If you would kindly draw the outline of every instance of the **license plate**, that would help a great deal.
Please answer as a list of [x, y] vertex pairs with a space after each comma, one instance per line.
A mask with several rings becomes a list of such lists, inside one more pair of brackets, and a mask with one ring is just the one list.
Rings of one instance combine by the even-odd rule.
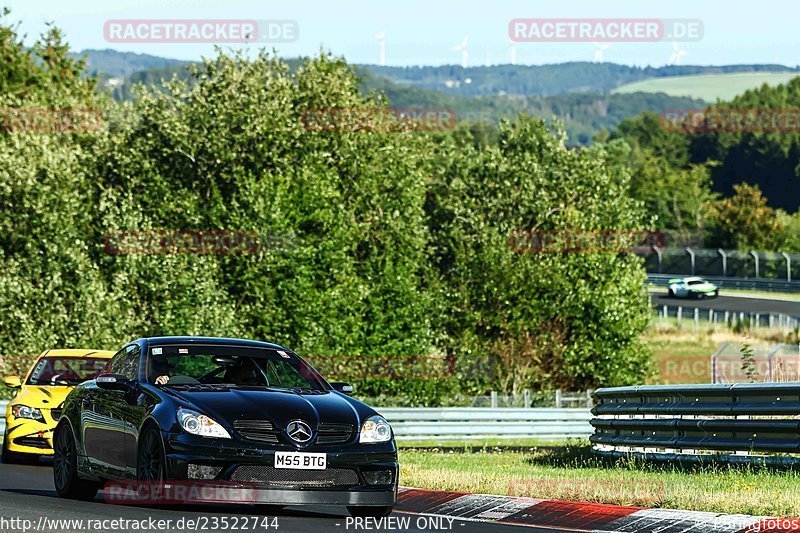
[[286, 452], [275, 452], [274, 459], [274, 464], [275, 468], [293, 469], [307, 469], [322, 470], [326, 469], [327, 454], [322, 453]]

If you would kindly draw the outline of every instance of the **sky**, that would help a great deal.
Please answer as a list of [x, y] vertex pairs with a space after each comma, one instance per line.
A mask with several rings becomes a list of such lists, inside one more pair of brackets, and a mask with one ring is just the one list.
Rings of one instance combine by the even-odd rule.
[[[73, 50], [112, 49], [180, 59], [193, 60], [214, 55], [214, 43], [110, 43], [104, 35], [103, 26], [108, 20], [145, 19], [242, 19], [295, 21], [298, 31], [297, 39], [289, 43], [226, 44], [225, 48], [275, 48], [282, 57], [316, 55], [322, 49], [344, 57], [351, 63], [379, 63], [380, 48], [375, 34], [385, 31], [385, 64], [397, 66], [462, 64], [463, 52], [452, 50], [467, 38], [467, 65], [476, 66], [510, 63], [512, 54], [508, 36], [509, 20], [520, 18], [598, 18], [699, 19], [703, 26], [702, 40], [676, 44], [681, 51], [681, 64], [709, 65], [771, 63], [793, 66], [800, 65], [800, 3], [796, 0], [658, 0], [558, 0], [406, 0], [402, 2], [294, 0], [224, 0], [0, 0], [11, 8], [10, 21], [19, 21], [29, 44], [51, 21], [64, 30]], [[597, 47], [591, 42], [568, 43], [530, 42], [516, 44], [516, 64], [531, 65], [594, 60], [640, 66], [662, 66], [674, 59], [675, 46], [671, 41], [642, 43], [614, 42], [597, 57]]]

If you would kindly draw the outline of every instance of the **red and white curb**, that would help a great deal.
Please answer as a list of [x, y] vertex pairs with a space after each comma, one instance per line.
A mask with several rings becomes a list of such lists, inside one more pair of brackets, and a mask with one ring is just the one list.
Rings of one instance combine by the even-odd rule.
[[781, 533], [800, 532], [800, 519], [788, 519], [661, 509], [646, 509], [635, 507], [479, 494], [443, 491], [433, 491], [402, 487], [398, 496], [397, 510], [420, 514], [441, 515], [463, 520], [493, 522], [511, 525], [549, 527], [589, 532], [662, 533], [753, 533], [760, 532]]

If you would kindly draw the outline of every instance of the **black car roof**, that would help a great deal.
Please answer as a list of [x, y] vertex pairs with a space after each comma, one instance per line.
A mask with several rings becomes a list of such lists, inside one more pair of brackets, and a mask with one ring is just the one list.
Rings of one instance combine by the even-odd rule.
[[134, 341], [145, 340], [151, 345], [159, 345], [182, 344], [192, 343], [224, 345], [234, 345], [261, 348], [265, 348], [286, 350], [286, 348], [276, 344], [260, 341], [243, 339], [211, 337], [191, 336], [165, 336], [161, 337], [152, 337], [141, 339]]

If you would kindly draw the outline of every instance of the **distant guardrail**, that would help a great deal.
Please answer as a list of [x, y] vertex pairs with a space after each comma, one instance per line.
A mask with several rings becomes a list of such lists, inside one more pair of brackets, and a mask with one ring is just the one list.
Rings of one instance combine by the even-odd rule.
[[733, 460], [748, 460], [754, 457], [775, 460], [774, 453], [800, 453], [800, 397], [800, 382], [785, 383], [620, 387], [599, 389], [594, 393], [595, 405], [591, 411], [594, 433], [590, 438], [594, 451], [598, 454], [617, 457], [633, 455], [661, 459], [679, 459], [700, 460], [718, 456]]
[[593, 432], [590, 424], [591, 414], [590, 409], [563, 408], [386, 408], [378, 410], [390, 423], [398, 440], [469, 440], [479, 438], [494, 438], [498, 439], [525, 438], [557, 439], [570, 438], [588, 438]]
[[[398, 440], [467, 440], [475, 438], [539, 438], [543, 439], [588, 438], [593, 432], [590, 424], [591, 414], [589, 409], [561, 408], [412, 408], [386, 408], [378, 410], [390, 422]], [[0, 416], [0, 433], [5, 430], [5, 416]], [[0, 401], [0, 408], [4, 414], [9, 401]]]
[[[772, 279], [750, 278], [736, 278], [724, 277], [702, 276], [702, 277], [724, 289], [730, 289], [755, 290], [771, 292], [786, 292], [791, 293], [800, 292], [800, 281], [785, 281]], [[667, 287], [669, 279], [687, 277], [687, 274], [647, 274], [648, 282], [653, 283], [657, 285]]]
[[0, 437], [5, 430], [6, 424], [5, 414], [9, 401], [0, 401]]

